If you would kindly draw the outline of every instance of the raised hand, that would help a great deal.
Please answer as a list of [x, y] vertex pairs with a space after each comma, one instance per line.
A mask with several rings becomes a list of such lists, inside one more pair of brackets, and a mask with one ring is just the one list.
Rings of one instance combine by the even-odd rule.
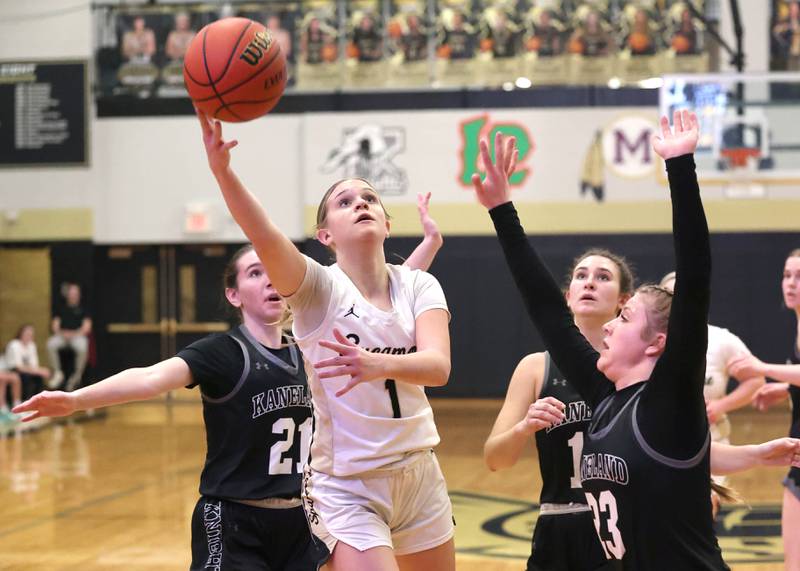
[[553, 397], [548, 396], [537, 400], [530, 405], [525, 418], [518, 425], [520, 431], [529, 436], [540, 430], [549, 428], [563, 421], [564, 417], [564, 403]]
[[766, 466], [793, 466], [800, 467], [800, 440], [798, 439], [785, 437], [763, 443], [756, 447], [760, 464]]
[[472, 181], [478, 201], [488, 210], [510, 201], [510, 196], [508, 180], [515, 170], [518, 158], [518, 151], [515, 137], [504, 138], [502, 133], [498, 131], [495, 136], [495, 161], [492, 162], [487, 141], [482, 138], [479, 144], [480, 153], [487, 177], [482, 181], [478, 173], [472, 175]]
[[348, 392], [356, 385], [383, 377], [379, 359], [379, 355], [365, 351], [343, 336], [337, 328], [332, 331], [337, 342], [322, 340], [318, 342], [320, 346], [336, 352], [337, 356], [317, 362], [314, 366], [320, 379], [333, 378], [343, 376], [351, 376], [345, 385], [336, 394], [337, 398]]
[[750, 354], [742, 354], [732, 359], [728, 364], [728, 370], [732, 377], [743, 379], [761, 376], [765, 376], [765, 364], [755, 356]]
[[23, 423], [39, 417], [58, 417], [70, 415], [77, 410], [75, 393], [71, 392], [55, 391], [43, 391], [34, 396], [13, 408], [12, 412], [19, 414], [30, 412], [34, 413], [22, 418]]
[[671, 130], [667, 117], [663, 115], [660, 121], [661, 136], [655, 134], [652, 139], [652, 144], [655, 152], [665, 160], [687, 154], [694, 153], [699, 139], [699, 125], [696, 114], [687, 110], [680, 111], [676, 110], [673, 117], [673, 125]]
[[222, 136], [222, 126], [220, 121], [214, 120], [209, 117], [203, 112], [196, 109], [197, 115], [199, 119], [203, 136], [203, 140], [207, 155], [210, 168], [215, 175], [227, 169], [230, 163], [230, 150], [239, 144], [237, 140], [225, 141]]
[[760, 388], [756, 393], [753, 399], [753, 405], [760, 411], [765, 411], [771, 406], [788, 398], [788, 383], [767, 383]]
[[420, 218], [420, 221], [423, 228], [425, 238], [431, 238], [436, 239], [442, 237], [437, 224], [431, 217], [429, 213], [429, 204], [431, 196], [431, 192], [425, 193], [417, 193], [417, 206]]

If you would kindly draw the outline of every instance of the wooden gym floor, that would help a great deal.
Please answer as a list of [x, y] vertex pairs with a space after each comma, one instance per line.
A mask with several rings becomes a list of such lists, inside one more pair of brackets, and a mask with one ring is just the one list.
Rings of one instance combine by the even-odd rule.
[[[197, 402], [156, 402], [118, 406], [103, 414], [56, 422], [31, 430], [0, 436], [0, 505], [4, 506], [0, 527], [0, 569], [30, 571], [69, 570], [73, 571], [187, 569], [189, 561], [189, 521], [196, 499], [205, 446], [201, 409]], [[457, 522], [458, 571], [508, 571], [525, 569], [540, 479], [534, 449], [513, 469], [491, 474], [482, 463], [482, 446], [502, 401], [496, 400], [433, 400], [442, 443], [437, 450], [453, 500]], [[781, 482], [785, 469], [758, 469], [730, 480], [750, 505], [727, 507], [720, 519], [720, 540], [727, 560], [735, 571], [783, 571], [780, 536]], [[789, 419], [787, 408], [764, 414], [749, 410], [733, 414], [733, 443], [755, 442], [786, 435]]]

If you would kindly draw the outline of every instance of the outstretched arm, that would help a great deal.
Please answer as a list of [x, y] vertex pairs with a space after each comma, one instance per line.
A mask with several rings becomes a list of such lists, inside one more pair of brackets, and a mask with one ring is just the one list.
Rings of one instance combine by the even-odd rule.
[[781, 438], [756, 445], [749, 445], [737, 446], [718, 443], [712, 443], [710, 457], [711, 473], [717, 475], [727, 475], [747, 470], [759, 466], [800, 466], [800, 439], [788, 438]]
[[709, 233], [700, 195], [693, 156], [699, 136], [699, 127], [695, 113], [675, 111], [672, 129], [666, 117], [661, 118], [661, 136], [653, 139], [653, 148], [666, 162], [672, 205], [673, 238], [676, 262], [676, 279], [669, 317], [665, 349], [657, 362], [641, 398], [638, 419], [641, 430], [648, 443], [659, 452], [673, 458], [685, 459], [694, 455], [704, 443], [708, 433], [708, 424], [703, 393], [708, 333], [707, 321], [710, 296], [711, 259]]
[[278, 228], [270, 219], [265, 209], [256, 198], [242, 183], [230, 167], [230, 151], [239, 143], [235, 140], [227, 141], [223, 140], [221, 122], [212, 119], [199, 110], [197, 112], [202, 130], [203, 138], [210, 168], [218, 183], [227, 206], [234, 219], [252, 243], [257, 253], [279, 294], [286, 296], [293, 294], [299, 287], [305, 275], [306, 261], [294, 245]]
[[492, 161], [486, 140], [480, 141], [480, 150], [487, 177], [482, 181], [476, 173], [472, 180], [478, 200], [489, 211], [508, 265], [527, 308], [528, 313], [542, 337], [546, 347], [559, 369], [589, 403], [595, 405], [613, 389], [613, 385], [596, 369], [598, 354], [578, 330], [562, 293], [546, 266], [529, 242], [512, 203], [508, 186], [508, 175], [514, 171], [517, 153], [513, 137], [504, 142], [499, 132], [495, 140], [495, 161]]
[[792, 364], [779, 364], [765, 363], [753, 355], [742, 355], [730, 361], [729, 366], [732, 375], [738, 378], [740, 375], [745, 377], [758, 376], [765, 376], [783, 382], [791, 384], [796, 386], [800, 386], [800, 365]]
[[188, 385], [192, 383], [192, 376], [189, 368], [185, 361], [174, 357], [145, 368], [131, 368], [92, 385], [73, 392], [51, 391], [43, 391], [13, 408], [16, 414], [31, 412], [23, 421], [28, 421], [43, 416], [59, 417], [69, 415], [76, 411], [148, 399]]
[[429, 210], [429, 204], [431, 193], [417, 194], [417, 207], [419, 212], [420, 220], [424, 232], [424, 236], [422, 241], [415, 249], [405, 262], [404, 264], [412, 269], [416, 269], [427, 271], [432, 263], [437, 253], [442, 246], [443, 242], [443, 238], [435, 221], [430, 217]]

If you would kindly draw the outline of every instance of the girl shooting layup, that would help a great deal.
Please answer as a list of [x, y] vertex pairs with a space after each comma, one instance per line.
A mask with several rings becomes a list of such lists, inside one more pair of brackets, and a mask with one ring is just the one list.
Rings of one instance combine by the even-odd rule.
[[385, 262], [383, 243], [389, 231], [387, 216], [376, 191], [363, 179], [345, 179], [327, 190], [318, 209], [317, 239], [336, 253], [337, 265], [324, 267], [301, 254], [270, 220], [267, 213], [230, 168], [230, 150], [238, 143], [222, 139], [221, 124], [199, 114], [208, 161], [231, 213], [255, 247], [277, 289], [287, 299], [294, 313], [294, 334], [308, 362], [315, 364], [308, 377], [314, 404], [315, 430], [304, 488], [306, 514], [315, 531], [332, 551], [331, 564], [334, 570], [455, 569], [452, 512], [444, 480], [431, 448], [440, 441], [423, 386], [444, 386], [450, 373], [449, 314], [442, 289], [431, 275]]

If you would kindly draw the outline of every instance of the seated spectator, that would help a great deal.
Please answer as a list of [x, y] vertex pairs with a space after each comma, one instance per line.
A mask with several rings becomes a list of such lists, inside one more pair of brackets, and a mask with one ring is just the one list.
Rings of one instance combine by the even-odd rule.
[[794, 71], [800, 70], [800, 2], [792, 1], [788, 6], [788, 15], [777, 22], [773, 28], [772, 33], [778, 51], [782, 59], [786, 61], [787, 70]]
[[569, 41], [569, 52], [589, 57], [605, 56], [609, 54], [612, 48], [612, 38], [602, 20], [599, 12], [595, 8], [591, 8], [586, 11], [585, 17], [579, 20], [577, 25]]
[[536, 52], [539, 56], [546, 57], [558, 55], [563, 51], [562, 41], [563, 25], [555, 18], [553, 13], [548, 9], [539, 9], [534, 11], [529, 20], [527, 34], [528, 38], [525, 43], [526, 49], [530, 52]]
[[168, 34], [165, 47], [165, 52], [168, 58], [173, 61], [182, 61], [190, 43], [197, 33], [192, 29], [189, 14], [185, 12], [178, 12], [175, 16], [175, 28]]
[[457, 10], [442, 11], [442, 24], [439, 36], [439, 46], [437, 50], [437, 56], [442, 59], [459, 60], [472, 58], [474, 54], [475, 32], [473, 26], [469, 23], [465, 21], [465, 15], [461, 12]]
[[678, 9], [674, 11], [670, 9], [670, 13], [674, 15], [671, 25], [671, 30], [669, 40], [669, 44], [677, 56], [696, 55], [700, 52], [699, 38], [698, 33], [698, 27], [693, 18], [690, 10], [684, 3], [680, 3], [673, 7]]
[[141, 16], [136, 16], [133, 22], [133, 29], [128, 31], [123, 35], [122, 48], [122, 54], [126, 60], [135, 63], [149, 63], [152, 57], [156, 52], [156, 46], [155, 35], [152, 29], [146, 27], [144, 18]]
[[381, 60], [383, 56], [382, 36], [376, 24], [374, 17], [370, 14], [366, 13], [360, 19], [352, 33], [351, 43], [349, 49], [349, 57], [356, 59], [361, 62], [375, 62]]
[[314, 16], [309, 19], [304, 32], [301, 37], [301, 48], [306, 63], [311, 64], [332, 63], [338, 59], [338, 47], [336, 43], [337, 30], [322, 18]]
[[70, 347], [75, 353], [75, 369], [66, 383], [66, 390], [71, 391], [78, 387], [87, 363], [88, 353], [88, 337], [91, 331], [92, 323], [86, 311], [81, 305], [81, 289], [77, 284], [68, 284], [66, 294], [66, 304], [54, 316], [52, 322], [53, 336], [46, 342], [53, 373], [50, 386], [55, 389], [60, 385], [64, 378], [59, 352], [61, 348]]
[[41, 391], [44, 386], [44, 382], [50, 379], [50, 370], [39, 365], [38, 351], [35, 342], [35, 331], [33, 325], [25, 323], [19, 330], [15, 338], [8, 343], [5, 353], [6, 364], [9, 369], [19, 375], [22, 381], [23, 390], [26, 399]]
[[[0, 370], [0, 425], [17, 424], [20, 420], [20, 416], [9, 410], [22, 402], [21, 397], [21, 380], [19, 375], [4, 368]], [[12, 399], [13, 403], [9, 408], [7, 401], [7, 394], [9, 385], [11, 386]]]
[[421, 61], [426, 59], [428, 55], [428, 40], [427, 31], [416, 13], [410, 13], [405, 17], [406, 27], [402, 32], [398, 41], [400, 47], [403, 54], [404, 61], [408, 62]]
[[626, 23], [627, 32], [624, 36], [623, 45], [623, 49], [628, 50], [632, 56], [643, 56], [656, 54], [659, 48], [657, 41], [657, 26], [652, 20], [646, 10], [641, 8], [634, 8], [625, 11], [628, 19]]
[[280, 17], [276, 15], [271, 15], [267, 18], [266, 27], [272, 36], [277, 42], [287, 61], [291, 61], [292, 51], [292, 47], [291, 36], [288, 30], [282, 27]]
[[481, 42], [481, 47], [482, 51], [491, 51], [493, 59], [501, 59], [513, 57], [518, 53], [517, 45], [519, 28], [515, 22], [509, 18], [506, 12], [501, 9], [493, 10], [494, 17], [487, 13], [486, 21], [488, 25], [484, 31], [484, 36]]

